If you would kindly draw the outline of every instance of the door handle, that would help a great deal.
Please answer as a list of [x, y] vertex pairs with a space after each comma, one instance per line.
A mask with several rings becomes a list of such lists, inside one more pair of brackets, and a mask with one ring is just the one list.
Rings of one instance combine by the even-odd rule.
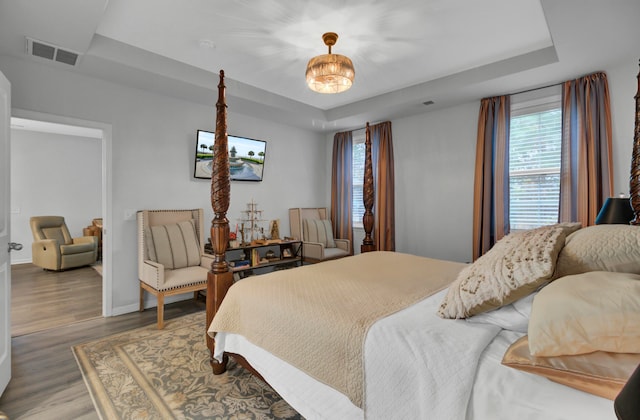
[[23, 245], [19, 243], [11, 242], [10, 241], [8, 248], [8, 252], [11, 252], [11, 250], [20, 251], [23, 247]]

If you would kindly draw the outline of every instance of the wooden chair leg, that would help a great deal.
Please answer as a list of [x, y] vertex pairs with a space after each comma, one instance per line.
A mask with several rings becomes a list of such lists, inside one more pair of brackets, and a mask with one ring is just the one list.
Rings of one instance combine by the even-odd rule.
[[160, 292], [157, 296], [157, 317], [158, 329], [163, 329], [164, 327], [164, 322], [163, 318], [164, 312], [164, 295]]
[[139, 290], [140, 288], [139, 306], [139, 310], [140, 312], [144, 311], [144, 290], [140, 285]]

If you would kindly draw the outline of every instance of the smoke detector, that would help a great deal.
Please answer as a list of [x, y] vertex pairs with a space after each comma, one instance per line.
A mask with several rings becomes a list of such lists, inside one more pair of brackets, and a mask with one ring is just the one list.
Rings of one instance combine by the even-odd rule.
[[73, 66], [77, 65], [80, 54], [76, 52], [48, 43], [43, 42], [32, 38], [26, 37], [26, 51], [28, 55]]

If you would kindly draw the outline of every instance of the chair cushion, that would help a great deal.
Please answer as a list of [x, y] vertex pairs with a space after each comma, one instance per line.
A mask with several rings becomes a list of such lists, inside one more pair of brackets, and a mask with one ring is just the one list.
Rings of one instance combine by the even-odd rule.
[[96, 249], [96, 244], [93, 242], [89, 242], [85, 243], [81, 243], [65, 245], [60, 245], [60, 251], [61, 255], [69, 255], [88, 252], [94, 252]]
[[303, 234], [305, 241], [321, 243], [327, 248], [335, 248], [336, 246], [333, 236], [332, 224], [330, 220], [322, 219], [304, 219], [303, 224]]
[[325, 248], [324, 253], [325, 260], [326, 259], [334, 259], [347, 256], [350, 254], [348, 252], [336, 247], [337, 248]]
[[199, 266], [191, 266], [193, 267], [188, 267], [178, 270], [173, 270], [165, 271], [165, 276], [164, 283], [157, 289], [163, 291], [164, 291], [197, 284], [202, 283], [205, 289], [207, 282], [207, 274], [209, 269]]
[[193, 220], [179, 222], [176, 224], [172, 224], [151, 226], [148, 244], [149, 259], [163, 265], [167, 269], [175, 269], [200, 265], [200, 247]]
[[42, 229], [43, 234], [46, 239], [52, 239], [57, 241], [58, 245], [63, 245], [68, 244], [63, 231], [61, 227], [47, 227]]

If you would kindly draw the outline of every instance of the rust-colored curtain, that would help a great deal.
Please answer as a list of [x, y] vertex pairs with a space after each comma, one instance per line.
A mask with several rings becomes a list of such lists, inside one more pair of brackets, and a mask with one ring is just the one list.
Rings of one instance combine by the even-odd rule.
[[475, 171], [473, 222], [473, 259], [475, 260], [490, 249], [495, 243], [509, 232], [509, 193], [508, 170], [508, 146], [510, 111], [510, 96], [501, 96], [482, 99], [479, 113]]
[[562, 103], [563, 122], [562, 127], [562, 151], [559, 218], [560, 222], [581, 222], [583, 226], [595, 225], [595, 219], [605, 200], [610, 197], [613, 190], [612, 161], [612, 139], [610, 101], [606, 74], [600, 72], [566, 82], [563, 86]]
[[372, 158], [374, 177], [374, 184], [375, 198], [373, 211], [375, 219], [373, 233], [377, 250], [390, 251], [395, 251], [395, 207], [394, 168], [394, 163], [391, 122], [388, 121], [371, 126]]
[[351, 243], [351, 248], [350, 253], [353, 253], [352, 201], [352, 132], [344, 132], [336, 133], [334, 137], [332, 164], [331, 207], [331, 216], [334, 232], [334, 237], [342, 239], [349, 239]]

